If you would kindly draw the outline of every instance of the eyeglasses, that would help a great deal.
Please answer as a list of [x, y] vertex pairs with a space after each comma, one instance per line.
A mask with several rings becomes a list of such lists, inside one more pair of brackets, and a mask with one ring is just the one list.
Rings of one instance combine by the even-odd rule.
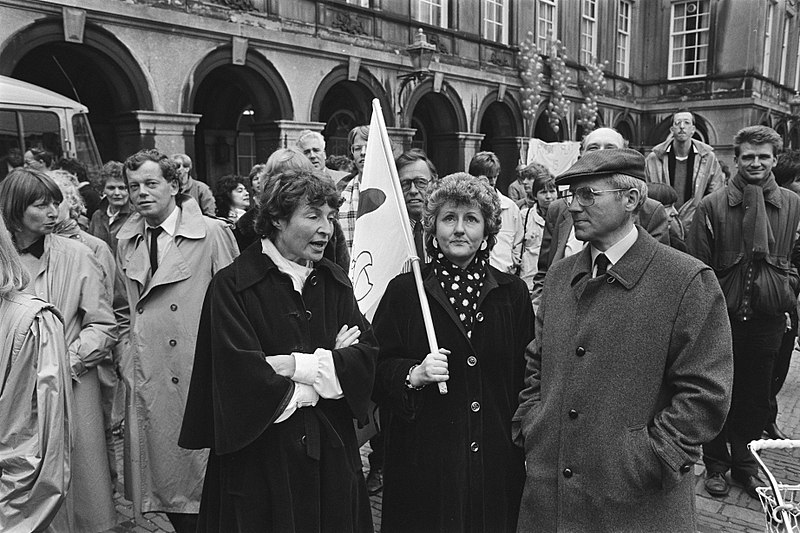
[[412, 182], [416, 189], [421, 191], [426, 189], [429, 184], [429, 180], [425, 178], [420, 178], [401, 180], [400, 182], [403, 192], [407, 192], [410, 191]]
[[596, 197], [605, 193], [625, 191], [631, 189], [619, 188], [595, 191], [590, 187], [581, 187], [574, 190], [569, 190], [563, 193], [562, 198], [564, 198], [568, 206], [572, 205], [573, 198], [577, 200], [578, 204], [583, 207], [588, 207], [594, 205]]

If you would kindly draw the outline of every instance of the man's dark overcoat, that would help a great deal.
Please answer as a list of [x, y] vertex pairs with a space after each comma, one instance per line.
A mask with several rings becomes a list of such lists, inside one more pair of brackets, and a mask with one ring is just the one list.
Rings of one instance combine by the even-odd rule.
[[524, 437], [527, 473], [519, 520], [519, 531], [650, 532], [696, 532], [693, 464], [700, 458], [701, 444], [710, 440], [721, 430], [729, 407], [732, 384], [732, 340], [724, 298], [713, 271], [700, 261], [657, 242], [639, 226], [637, 241], [604, 276], [591, 278], [591, 248], [553, 264], [547, 274], [537, 325], [537, 338], [527, 349], [526, 387], [514, 418], [515, 438]]
[[[211, 448], [201, 504], [199, 532], [304, 531], [372, 531], [371, 513], [352, 419], [366, 422], [377, 351], [371, 327], [360, 313], [346, 274], [326, 258], [315, 264], [301, 295], [293, 289], [292, 283], [262, 251], [260, 241], [247, 248], [239, 258], [213, 278], [203, 306], [195, 363], [179, 445], [189, 448]], [[294, 389], [292, 381], [277, 374], [263, 357], [294, 352], [313, 353], [318, 347], [332, 350], [334, 366], [345, 397], [337, 400], [320, 399], [316, 406], [299, 409], [282, 423], [273, 423], [287, 406]], [[360, 326], [361, 334], [358, 344], [334, 350], [335, 336], [343, 324]]]
[[409, 390], [404, 381], [411, 366], [420, 363], [430, 352], [414, 280], [411, 274], [401, 274], [390, 283], [375, 315], [374, 326], [380, 349], [374, 397], [382, 410], [386, 450], [381, 528], [383, 532], [495, 532], [515, 530], [524, 476], [523, 454], [511, 441], [511, 421], [523, 383], [525, 346], [533, 337], [533, 314], [526, 286], [519, 278], [489, 267], [481, 293], [474, 329], [470, 340], [439, 283], [430, 264], [422, 270], [425, 287], [439, 346], [450, 350], [448, 393], [442, 396], [434, 384], [419, 390]]

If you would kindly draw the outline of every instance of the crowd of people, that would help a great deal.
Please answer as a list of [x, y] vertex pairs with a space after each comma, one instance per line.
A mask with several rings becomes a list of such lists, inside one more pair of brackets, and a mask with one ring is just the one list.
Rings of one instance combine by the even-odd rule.
[[[423, 282], [418, 292], [413, 273], [400, 274], [388, 286], [371, 323], [361, 313], [348, 276], [370, 128], [360, 125], [349, 133], [350, 159], [330, 163], [322, 134], [307, 130], [245, 175], [216, 178], [213, 189], [193, 176], [191, 157], [148, 149], [102, 167], [102, 195], [92, 192], [75, 161], [61, 164], [43, 150], [29, 149], [0, 181], [0, 525], [3, 531], [99, 532], [114, 528], [115, 435], [124, 434], [124, 491], [137, 513], [164, 512], [177, 532], [280, 531], [373, 531], [369, 495], [383, 491], [381, 531], [696, 531], [693, 464], [704, 461], [706, 491], [725, 497], [733, 479], [752, 497], [763, 483], [745, 445], [760, 436], [785, 437], [776, 424], [777, 394], [785, 380], [797, 330], [797, 295], [800, 290], [800, 153], [784, 152], [781, 136], [767, 126], [744, 127], [733, 140], [737, 172], [728, 178], [710, 146], [695, 139], [692, 113], [682, 110], [674, 114], [670, 136], [645, 157], [612, 128], [598, 128], [583, 138], [581, 158], [557, 177], [540, 163], [520, 164], [507, 195], [497, 189], [501, 161], [493, 152], [477, 152], [465, 171], [440, 177], [431, 159], [419, 148], [397, 154], [396, 166]], [[431, 352], [418, 295], [425, 294], [440, 349]], [[372, 424], [368, 476], [362, 474], [359, 432]]]

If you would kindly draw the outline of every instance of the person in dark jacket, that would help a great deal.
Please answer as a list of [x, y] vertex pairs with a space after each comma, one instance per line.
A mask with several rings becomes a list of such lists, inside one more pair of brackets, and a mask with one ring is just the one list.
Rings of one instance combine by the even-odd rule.
[[116, 253], [117, 243], [116, 235], [132, 213], [129, 198], [128, 188], [122, 175], [123, 169], [123, 164], [117, 161], [108, 161], [103, 167], [100, 174], [103, 186], [104, 197], [101, 202], [100, 206], [91, 217], [88, 232], [94, 236], [99, 238], [108, 244], [114, 254]]
[[765, 126], [750, 126], [739, 131], [734, 138], [734, 152], [738, 170], [726, 187], [715, 191], [700, 201], [690, 230], [688, 243], [690, 253], [711, 267], [717, 276], [725, 296], [733, 337], [734, 363], [734, 380], [732, 404], [724, 429], [715, 439], [705, 445], [703, 457], [706, 468], [705, 489], [713, 496], [724, 496], [730, 491], [726, 473], [730, 469], [732, 478], [743, 486], [751, 497], [758, 499], [756, 488], [765, 484], [758, 475], [758, 464], [747, 448], [749, 441], [759, 438], [769, 419], [773, 367], [786, 326], [785, 314], [796, 304], [795, 291], [798, 281], [796, 266], [792, 264], [793, 250], [798, 242], [796, 236], [800, 220], [800, 198], [794, 193], [778, 186], [772, 171], [778, 153], [784, 145], [777, 131]]
[[[515, 531], [525, 471], [522, 452], [511, 441], [511, 421], [523, 383], [525, 346], [533, 337], [533, 314], [526, 284], [520, 278], [489, 266], [489, 254], [500, 226], [500, 203], [487, 181], [461, 173], [448, 176], [430, 186], [423, 215], [426, 248], [433, 260], [421, 272], [440, 351], [431, 354], [413, 276], [409, 272], [392, 279], [373, 318], [379, 351], [374, 398], [381, 408], [385, 439], [384, 485], [381, 532]], [[437, 383], [447, 384], [448, 394], [440, 394]]]
[[331, 181], [315, 171], [286, 171], [268, 180], [256, 225], [258, 233], [265, 236], [214, 277], [204, 300], [192, 377], [179, 444], [189, 449], [211, 448], [201, 502], [198, 532], [306, 531], [371, 532], [373, 527], [353, 421], [366, 423], [377, 349], [370, 325], [360, 312], [346, 273], [323, 256], [341, 198]]

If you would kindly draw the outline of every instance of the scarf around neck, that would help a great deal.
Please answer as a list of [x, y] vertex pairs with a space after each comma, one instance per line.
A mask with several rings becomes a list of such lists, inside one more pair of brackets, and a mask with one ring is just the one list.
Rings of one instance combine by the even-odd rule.
[[465, 329], [470, 339], [478, 306], [478, 302], [486, 274], [487, 268], [487, 262], [483, 254], [477, 254], [471, 263], [464, 269], [456, 265], [446, 258], [442, 252], [438, 251], [433, 261], [434, 272], [443, 290]]
[[731, 185], [743, 193], [742, 201], [744, 212], [742, 225], [743, 229], [744, 250], [745, 256], [755, 259], [763, 259], [769, 252], [770, 248], [774, 246], [775, 238], [767, 216], [764, 196], [765, 192], [769, 194], [779, 189], [775, 179], [770, 175], [764, 183], [759, 185], [748, 183], [738, 172], [731, 181]]

